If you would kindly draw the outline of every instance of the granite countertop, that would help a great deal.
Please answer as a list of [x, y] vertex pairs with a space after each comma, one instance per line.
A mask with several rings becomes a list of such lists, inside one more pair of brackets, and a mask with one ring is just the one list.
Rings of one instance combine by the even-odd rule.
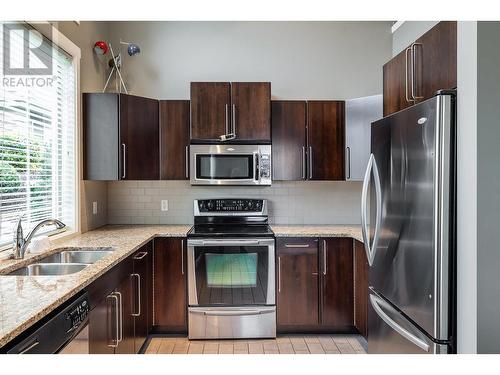
[[[23, 260], [0, 260], [0, 348], [83, 289], [118, 263], [155, 237], [185, 237], [191, 226], [187, 225], [111, 225], [63, 240], [56, 241], [47, 252], [38, 255], [29, 254]], [[54, 276], [4, 276], [9, 272], [38, 260], [46, 256], [59, 251], [63, 248], [74, 248], [77, 247], [112, 247], [115, 251], [110, 255], [105, 257], [81, 271], [72, 275]], [[297, 225], [293, 226], [273, 225], [271, 226], [277, 237], [290, 236], [333, 237], [351, 237], [361, 241], [361, 231], [359, 225]]]
[[351, 237], [363, 243], [361, 228], [361, 225], [271, 225], [272, 229], [276, 237]]

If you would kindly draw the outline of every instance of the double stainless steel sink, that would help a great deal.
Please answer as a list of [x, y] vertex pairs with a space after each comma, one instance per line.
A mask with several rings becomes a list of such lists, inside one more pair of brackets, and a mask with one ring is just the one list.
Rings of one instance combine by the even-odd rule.
[[31, 264], [11, 272], [5, 275], [20, 276], [52, 276], [74, 274], [84, 269], [91, 264], [96, 262], [104, 257], [113, 253], [114, 249], [109, 247], [104, 248], [65, 248], [55, 253], [41, 259]]

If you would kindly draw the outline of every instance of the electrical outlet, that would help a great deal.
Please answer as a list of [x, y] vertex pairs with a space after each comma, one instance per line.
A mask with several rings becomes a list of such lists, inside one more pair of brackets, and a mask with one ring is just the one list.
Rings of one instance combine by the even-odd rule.
[[161, 200], [161, 211], [168, 211], [168, 200]]
[[98, 208], [97, 201], [93, 201], [95, 202], [92, 202], [92, 211], [95, 216], [98, 212]]

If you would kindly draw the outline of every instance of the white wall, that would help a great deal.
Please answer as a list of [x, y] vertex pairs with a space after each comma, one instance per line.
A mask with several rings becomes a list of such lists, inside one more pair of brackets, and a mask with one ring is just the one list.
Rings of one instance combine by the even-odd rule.
[[[80, 74], [80, 84], [81, 92], [98, 92], [102, 90], [107, 69], [97, 57], [93, 51], [93, 44], [98, 40], [107, 40], [109, 37], [109, 28], [107, 23], [101, 22], [81, 22], [79, 25], [72, 21], [66, 21], [64, 22], [57, 22], [53, 24], [67, 37], [81, 49]], [[82, 181], [81, 186], [81, 231], [85, 232], [103, 225], [107, 224], [107, 183], [95, 181]], [[98, 202], [98, 212], [95, 216], [92, 212], [92, 202]]]
[[[300, 99], [347, 99], [382, 93], [382, 65], [391, 58], [390, 22], [111, 22], [110, 27], [114, 47], [120, 39], [137, 43], [141, 48], [141, 55], [129, 58], [124, 48], [124, 78], [132, 93], [162, 99], [190, 99], [190, 81], [271, 81], [273, 98]], [[270, 221], [281, 224], [360, 223], [359, 211], [361, 184], [354, 182], [306, 182], [274, 183], [272, 188], [210, 187], [191, 187], [188, 182], [114, 182], [108, 184], [109, 212], [108, 223], [192, 223], [192, 203], [194, 198], [233, 196], [259, 196], [270, 200]], [[171, 209], [166, 214], [160, 211], [160, 199], [170, 199]]]
[[164, 99], [189, 99], [190, 81], [271, 81], [273, 98], [346, 99], [382, 93], [382, 66], [391, 56], [390, 22], [113, 22], [110, 27], [114, 45], [121, 39], [138, 43], [141, 48], [141, 55], [124, 58], [124, 77], [133, 93]]
[[498, 220], [500, 209], [500, 154], [499, 150], [500, 138], [500, 90], [500, 75], [498, 69], [500, 65], [500, 49], [491, 47], [498, 45], [500, 35], [500, 22], [477, 22], [477, 29], [477, 271], [477, 317], [478, 321], [477, 334], [477, 347], [478, 353], [500, 353], [500, 323], [500, 247], [498, 239]]
[[477, 183], [477, 41], [477, 22], [458, 22], [457, 35], [457, 102], [458, 106], [457, 117], [457, 230], [457, 344], [459, 353], [476, 353], [477, 349]]
[[412, 43], [426, 32], [436, 25], [440, 21], [405, 21], [393, 34], [393, 43], [392, 50], [393, 56], [395, 56], [406, 48]]

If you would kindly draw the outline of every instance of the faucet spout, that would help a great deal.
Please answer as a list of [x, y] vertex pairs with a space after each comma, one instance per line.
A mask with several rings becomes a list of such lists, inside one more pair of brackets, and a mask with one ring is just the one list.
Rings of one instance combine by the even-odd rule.
[[22, 216], [18, 222], [15, 234], [13, 250], [14, 254], [13, 255], [15, 259], [23, 259], [27, 248], [32, 239], [37, 232], [43, 227], [50, 225], [55, 225], [59, 230], [67, 226], [59, 220], [55, 219], [47, 219], [40, 222], [29, 232], [26, 238], [24, 238], [21, 220]]

